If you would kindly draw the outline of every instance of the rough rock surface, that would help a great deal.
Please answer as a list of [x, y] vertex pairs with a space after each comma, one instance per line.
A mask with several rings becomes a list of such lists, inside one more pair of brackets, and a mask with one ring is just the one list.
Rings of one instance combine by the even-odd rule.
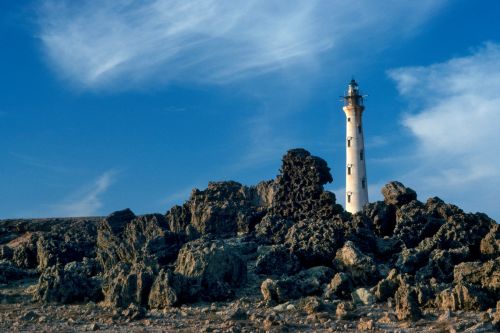
[[81, 262], [72, 262], [67, 264], [63, 267], [59, 265], [51, 266], [44, 271], [39, 279], [37, 287], [34, 292], [34, 300], [49, 303], [61, 303], [65, 304], [70, 303], [90, 301], [96, 302], [102, 300], [101, 286], [101, 282], [100, 278], [96, 276], [97, 272], [97, 263], [93, 260], [86, 259]]
[[222, 236], [233, 236], [239, 233], [247, 233], [254, 230], [256, 224], [261, 220], [263, 215], [262, 211], [272, 197], [272, 184], [263, 183], [256, 187], [248, 187], [233, 181], [226, 181], [222, 182], [210, 182], [206, 190], [193, 189], [190, 198], [183, 206], [174, 206], [166, 215], [170, 229], [178, 234], [184, 234], [193, 239], [200, 235], [211, 234]]
[[346, 213], [336, 202], [334, 194], [322, 187], [332, 179], [326, 162], [302, 149], [293, 149], [283, 157], [283, 165], [277, 178], [250, 187], [231, 181], [209, 183], [208, 188], [194, 191], [183, 205], [172, 207], [165, 215], [153, 214], [137, 216], [128, 209], [113, 213], [105, 218], [82, 218], [0, 221], [0, 330], [29, 331], [82, 331], [95, 330], [114, 331], [155, 330], [159, 324], [168, 331], [227, 331], [231, 332], [276, 331], [355, 331], [360, 330], [417, 332], [452, 330], [468, 332], [490, 332], [499, 327], [500, 262], [499, 226], [484, 213], [468, 213], [436, 197], [420, 203], [414, 191], [397, 182], [391, 182], [382, 189], [384, 200], [368, 204], [357, 214]]
[[104, 269], [109, 270], [115, 265], [121, 262], [130, 263], [142, 263], [148, 266], [153, 265], [163, 265], [174, 261], [182, 244], [181, 237], [168, 230], [168, 225], [164, 216], [159, 214], [151, 214], [137, 217], [131, 210], [127, 209], [126, 210], [115, 212], [106, 218], [99, 224], [97, 238], [97, 257]]
[[475, 287], [459, 283], [455, 287], [444, 290], [436, 297], [436, 303], [439, 308], [445, 310], [451, 310], [455, 311], [460, 310], [484, 310], [493, 305], [493, 299], [489, 297], [486, 293]]
[[384, 186], [381, 191], [384, 197], [385, 203], [389, 205], [401, 206], [410, 202], [417, 199], [417, 195], [415, 191], [410, 188], [405, 187], [402, 183], [396, 181], [392, 181]]
[[301, 267], [300, 262], [296, 255], [292, 253], [283, 245], [273, 245], [261, 250], [262, 253], [257, 258], [255, 270], [257, 274], [278, 275], [292, 275], [298, 272]]
[[127, 308], [132, 304], [145, 307], [148, 303], [148, 298], [154, 279], [154, 273], [152, 269], [142, 264], [136, 264], [120, 263], [114, 267], [104, 275], [104, 279], [102, 289], [104, 296], [104, 305], [111, 307]]
[[325, 298], [329, 299], [333, 299], [337, 298], [344, 299], [350, 298], [352, 292], [354, 288], [351, 277], [347, 273], [339, 272], [341, 273], [336, 273], [328, 285], [325, 290]]
[[261, 290], [264, 300], [270, 302], [274, 301], [280, 303], [291, 299], [295, 299], [306, 296], [317, 295], [322, 293], [326, 284], [331, 280], [334, 273], [332, 269], [322, 266], [318, 266], [305, 270], [304, 270], [293, 276], [277, 280], [267, 279], [261, 284]]
[[175, 272], [189, 281], [191, 293], [199, 295], [200, 298], [206, 300], [223, 300], [231, 297], [234, 293], [234, 289], [240, 286], [246, 279], [247, 271], [246, 264], [233, 248], [222, 241], [218, 240], [206, 240], [202, 238], [197, 240], [187, 243], [181, 248], [175, 266]]
[[[185, 287], [185, 283], [183, 279], [170, 270], [165, 270], [161, 269], [152, 286], [148, 301], [149, 308], [156, 308], [163, 309], [178, 305], [183, 301], [182, 297]], [[186, 301], [189, 299], [183, 299]]]
[[368, 285], [378, 280], [378, 273], [376, 265], [372, 258], [364, 254], [357, 248], [353, 242], [347, 241], [342, 248], [337, 251], [334, 261], [334, 265], [338, 270], [346, 273], [356, 285]]
[[408, 319], [414, 321], [420, 319], [422, 315], [420, 309], [418, 305], [417, 296], [414, 290], [410, 286], [406, 284], [400, 285], [395, 294], [395, 307], [396, 315], [399, 320], [406, 320]]

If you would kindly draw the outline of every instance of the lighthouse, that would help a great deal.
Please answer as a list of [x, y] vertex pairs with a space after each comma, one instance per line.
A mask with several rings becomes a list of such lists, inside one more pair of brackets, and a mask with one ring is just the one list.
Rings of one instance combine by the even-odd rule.
[[364, 140], [362, 118], [362, 114], [364, 110], [363, 97], [360, 93], [358, 84], [353, 78], [349, 84], [345, 96], [343, 96], [344, 102], [343, 110], [346, 116], [346, 207], [346, 211], [353, 213], [360, 212], [368, 201], [368, 189], [366, 169]]

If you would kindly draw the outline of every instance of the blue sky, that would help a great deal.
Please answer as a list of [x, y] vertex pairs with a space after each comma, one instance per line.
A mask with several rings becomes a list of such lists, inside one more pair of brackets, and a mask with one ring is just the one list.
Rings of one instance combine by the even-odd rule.
[[343, 204], [345, 119], [339, 99], [353, 75], [368, 96], [364, 116], [370, 200], [380, 200], [380, 186], [391, 180], [399, 180], [416, 190], [421, 200], [436, 195], [469, 211], [483, 211], [498, 220], [500, 213], [497, 196], [500, 185], [500, 47], [500, 1], [480, 2], [459, 0], [383, 1], [288, 0], [224, 1], [206, 0], [88, 1], [51, 0], [45, 1], [0, 1], [0, 218], [25, 217], [101, 215], [130, 206], [136, 213], [165, 212], [171, 205], [185, 201], [193, 187], [204, 188], [210, 180], [234, 180], [250, 185], [277, 175], [282, 155], [290, 148], [303, 147], [328, 161], [335, 181], [328, 186]]

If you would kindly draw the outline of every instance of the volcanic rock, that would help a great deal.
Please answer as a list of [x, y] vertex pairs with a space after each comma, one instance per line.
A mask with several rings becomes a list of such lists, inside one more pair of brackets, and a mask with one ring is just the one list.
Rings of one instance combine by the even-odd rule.
[[280, 216], [285, 219], [296, 221], [303, 220], [309, 218], [320, 218], [327, 219], [344, 211], [343, 208], [335, 203], [335, 197], [332, 193], [324, 192], [323, 185], [333, 180], [326, 162], [322, 159], [312, 155], [307, 151], [303, 149], [292, 149], [287, 152], [282, 161], [281, 173], [276, 180], [276, 190], [274, 196], [274, 201], [269, 214]]
[[490, 230], [481, 241], [480, 246], [480, 250], [483, 257], [487, 259], [492, 259], [496, 258], [500, 256], [500, 226], [496, 223], [492, 225]]
[[414, 321], [419, 319], [422, 316], [421, 311], [418, 305], [417, 298], [415, 291], [407, 284], [405, 283], [400, 285], [395, 294], [395, 307], [396, 315], [399, 320], [410, 320]]
[[142, 264], [136, 264], [120, 263], [116, 265], [104, 275], [104, 279], [102, 289], [104, 296], [104, 305], [111, 307], [117, 307], [125, 309], [132, 304], [139, 306], [147, 306], [149, 294], [154, 280], [154, 273], [151, 267], [146, 266]]
[[29, 271], [22, 269], [15, 265], [11, 261], [5, 260], [0, 260], [0, 284], [5, 284], [17, 280], [23, 279], [33, 274]]
[[260, 206], [261, 200], [255, 188], [250, 188], [233, 181], [227, 181], [225, 182], [210, 182], [207, 189], [202, 191], [196, 189], [192, 192], [189, 203], [191, 219], [190, 224], [201, 234], [229, 235], [234, 237], [238, 232], [247, 233], [253, 230], [262, 217]]
[[433, 278], [437, 279], [438, 282], [443, 282], [450, 283], [453, 279], [453, 270], [456, 265], [468, 259], [470, 255], [469, 247], [465, 246], [463, 247], [446, 250], [435, 249], [430, 254], [427, 264], [416, 272], [416, 276], [418, 280], [423, 281]]
[[438, 308], [445, 310], [449, 309], [453, 311], [462, 310], [474, 311], [486, 309], [494, 304], [494, 300], [489, 297], [489, 295], [474, 286], [460, 283], [455, 286], [455, 287], [444, 290], [437, 296], [435, 302]]
[[0, 248], [0, 260], [12, 260], [13, 258], [13, 249], [6, 245], [1, 245]]
[[377, 268], [372, 258], [359, 251], [352, 241], [347, 241], [342, 248], [337, 251], [334, 262], [335, 267], [340, 271], [346, 272], [356, 285], [367, 285], [377, 280], [378, 274]]
[[387, 277], [383, 279], [378, 282], [375, 288], [374, 294], [378, 301], [386, 301], [389, 297], [393, 297], [398, 288], [399, 288], [400, 282], [396, 269], [392, 269], [389, 273]]
[[396, 222], [396, 208], [392, 205], [388, 205], [382, 201], [377, 201], [377, 202], [366, 204], [362, 213], [366, 216], [372, 221], [375, 229], [375, 233], [379, 236], [391, 236], [393, 232]]
[[296, 273], [300, 270], [300, 264], [299, 259], [284, 246], [282, 245], [273, 245], [267, 248], [262, 249], [261, 253], [257, 259], [255, 271], [259, 274], [276, 275], [292, 275]]
[[441, 219], [438, 219], [428, 216], [422, 203], [418, 201], [414, 200], [398, 208], [396, 212], [396, 224], [394, 230], [394, 236], [401, 240], [408, 248], [412, 248], [418, 245], [419, 242], [427, 237], [434, 235], [438, 229], [442, 226], [443, 222]]
[[188, 240], [193, 240], [203, 235], [210, 234], [222, 237], [228, 237], [252, 232], [257, 224], [262, 218], [266, 210], [273, 202], [275, 185], [274, 181], [261, 182], [256, 187], [248, 187], [233, 181], [225, 181], [223, 182], [210, 182], [205, 190], [194, 189], [188, 201], [181, 206], [174, 206], [167, 212], [166, 217], [170, 230], [176, 233], [186, 236]]
[[175, 266], [175, 272], [189, 280], [191, 292], [197, 294], [202, 300], [224, 300], [233, 295], [234, 289], [240, 286], [246, 279], [247, 270], [245, 262], [241, 258], [234, 249], [221, 240], [212, 240], [202, 238], [186, 243], [180, 250]]
[[476, 262], [466, 262], [456, 265], [453, 271], [454, 283], [465, 283], [474, 285], [487, 291], [499, 298], [500, 292], [500, 257], [498, 257], [494, 260], [490, 260], [486, 262], [482, 263], [478, 261]]
[[346, 273], [340, 272], [341, 273], [336, 273], [334, 277], [326, 287], [324, 296], [328, 299], [332, 299], [337, 298], [346, 299], [350, 297], [354, 287], [350, 276]]
[[389, 205], [401, 206], [410, 202], [417, 199], [417, 195], [415, 191], [410, 188], [406, 187], [401, 183], [396, 181], [392, 181], [384, 186], [381, 191], [384, 197], [385, 203]]
[[370, 305], [374, 303], [375, 303], [376, 300], [374, 296], [368, 289], [364, 288], [358, 288], [351, 293], [352, 299], [355, 305], [356, 304]]
[[80, 261], [84, 258], [93, 258], [96, 254], [96, 241], [97, 229], [95, 221], [81, 220], [71, 224], [69, 227], [60, 225], [53, 227], [50, 232], [44, 233], [39, 236], [37, 240], [37, 258], [38, 268], [41, 270], [58, 263], [62, 265], [75, 261]]
[[265, 302], [275, 302], [282, 303], [288, 300], [300, 298], [305, 296], [320, 295], [323, 291], [324, 285], [330, 281], [334, 273], [334, 271], [330, 268], [322, 266], [318, 266], [304, 270], [293, 276], [277, 280], [267, 279], [261, 284], [261, 291]]
[[166, 308], [180, 304], [183, 291], [184, 287], [183, 279], [169, 270], [164, 270], [162, 269], [159, 273], [154, 282], [152, 286], [151, 291], [149, 297], [148, 304], [150, 308]]
[[134, 264], [135, 263], [142, 263], [148, 266], [152, 266], [164, 265], [174, 261], [182, 244], [182, 239], [177, 235], [169, 231], [167, 222], [164, 216], [159, 214], [152, 214], [136, 217], [129, 209], [117, 212], [110, 215], [99, 224], [97, 239], [97, 257], [106, 271], [121, 262]]
[[346, 223], [339, 218], [332, 220], [303, 220], [293, 225], [289, 230], [285, 238], [285, 245], [289, 247], [292, 253], [296, 255], [300, 260], [303, 266], [308, 267], [323, 265], [331, 265], [331, 261], [337, 251], [343, 244]]
[[99, 301], [102, 299], [101, 286], [101, 282], [100, 278], [96, 276], [98, 268], [95, 260], [86, 258], [80, 262], [70, 262], [63, 267], [60, 265], [51, 266], [45, 269], [40, 277], [33, 295], [34, 300], [46, 303], [61, 303], [65, 304], [72, 303], [76, 303], [86, 301]]
[[294, 222], [291, 220], [287, 220], [277, 216], [266, 215], [260, 222], [255, 228], [255, 235], [257, 239], [260, 243], [269, 244], [283, 244], [289, 229], [293, 226]]
[[12, 261], [18, 266], [22, 268], [35, 268], [37, 265], [37, 241], [40, 234], [38, 233], [27, 232], [23, 235], [13, 240], [7, 244], [13, 251]]

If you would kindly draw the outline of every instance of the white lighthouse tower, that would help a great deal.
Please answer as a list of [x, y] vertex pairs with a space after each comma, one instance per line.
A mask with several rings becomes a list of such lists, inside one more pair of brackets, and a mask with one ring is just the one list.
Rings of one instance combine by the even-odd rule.
[[344, 97], [344, 105], [343, 110], [346, 116], [346, 211], [353, 213], [359, 212], [368, 201], [368, 190], [366, 169], [365, 160], [365, 152], [363, 131], [362, 118], [362, 114], [364, 110], [363, 101], [363, 97], [360, 93], [358, 85], [353, 78], [348, 86], [348, 90]]

